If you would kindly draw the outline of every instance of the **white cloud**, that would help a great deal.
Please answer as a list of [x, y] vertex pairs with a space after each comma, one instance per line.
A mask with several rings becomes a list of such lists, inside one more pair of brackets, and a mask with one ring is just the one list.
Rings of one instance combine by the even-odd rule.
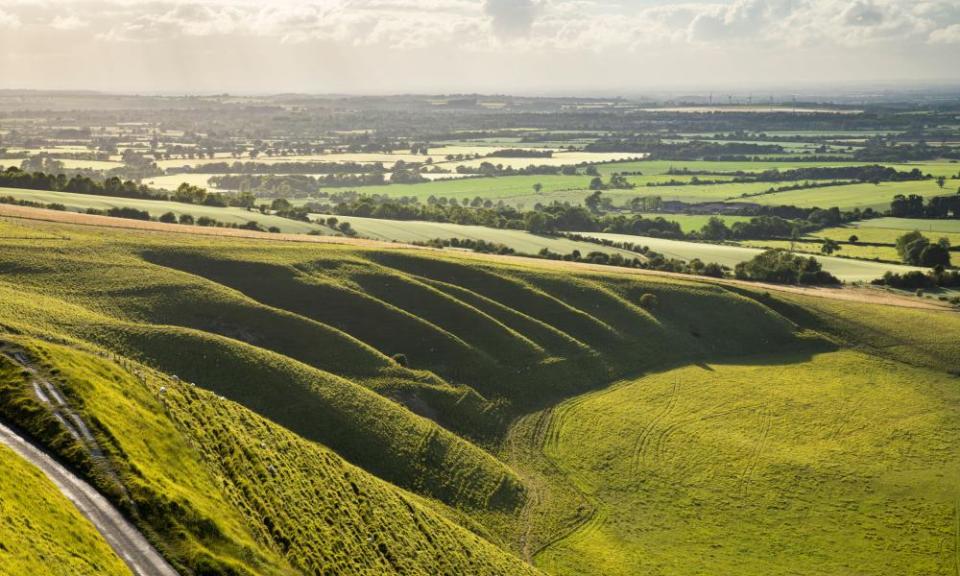
[[[474, 87], [512, 82], [597, 86], [596, 78], [621, 82], [706, 81], [763, 73], [764, 80], [795, 79], [801, 71], [808, 77], [862, 77], [866, 75], [912, 77], [922, 73], [932, 77], [960, 79], [955, 63], [960, 60], [960, 0], [710, 0], [641, 2], [636, 0], [0, 0], [0, 39], [10, 64], [14, 51], [28, 55], [41, 71], [46, 53], [51, 66], [88, 53], [90, 59], [73, 64], [78, 69], [100, 70], [96, 60], [149, 59], [154, 70], [167, 68], [181, 75], [188, 68], [203, 78], [234, 73], [245, 77], [246, 62], [259, 62], [258, 74], [324, 72], [335, 68], [355, 82], [426, 79], [434, 83], [454, 81]], [[212, 54], [233, 56], [237, 64], [204, 60]], [[71, 33], [68, 50], [59, 34]]]
[[938, 44], [960, 44], [960, 24], [953, 24], [953, 25], [933, 31], [931, 33], [929, 38], [930, 42]]
[[0, 11], [0, 29], [15, 29], [21, 27], [21, 22], [18, 16], [14, 14], [1, 10]]
[[76, 30], [85, 28], [91, 24], [87, 21], [82, 19], [75, 15], [64, 16], [62, 15], [56, 15], [50, 22], [51, 27], [58, 30]]
[[532, 0], [483, 0], [483, 11], [489, 17], [492, 30], [498, 37], [507, 38], [526, 35], [530, 30], [537, 16], [538, 4]]

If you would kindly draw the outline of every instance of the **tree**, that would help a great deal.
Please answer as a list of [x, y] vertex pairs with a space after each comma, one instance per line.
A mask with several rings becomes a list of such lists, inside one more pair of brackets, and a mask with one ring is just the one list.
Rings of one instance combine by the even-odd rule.
[[922, 252], [930, 243], [929, 239], [924, 236], [918, 231], [914, 231], [904, 234], [897, 238], [896, 243], [896, 249], [901, 259], [906, 263], [915, 265], [919, 265]]
[[891, 203], [891, 216], [898, 217], [923, 217], [923, 197], [921, 196], [912, 194], [908, 196], [897, 194]]
[[841, 249], [841, 245], [834, 240], [830, 239], [824, 239], [821, 248], [821, 252], [826, 255], [829, 255]]
[[804, 258], [782, 249], [767, 250], [748, 261], [737, 264], [735, 268], [735, 274], [737, 278], [751, 280], [791, 284], [839, 284], [839, 280], [831, 274], [822, 270], [821, 264], [813, 257]]
[[595, 190], [594, 192], [585, 198], [584, 203], [590, 211], [595, 213], [599, 212], [599, 207], [601, 203], [601, 198], [602, 192], [599, 190]]
[[605, 187], [602, 180], [600, 176], [596, 176], [590, 181], [589, 185], [589, 189], [597, 191], [601, 190]]
[[800, 235], [800, 231], [798, 226], [794, 225], [791, 229], [790, 234], [790, 252], [794, 252], [796, 243], [799, 239]]
[[292, 207], [291, 203], [285, 198], [277, 198], [272, 201], [271, 205], [271, 209], [277, 211], [286, 211], [291, 209]]
[[701, 229], [700, 233], [703, 238], [709, 240], [722, 241], [726, 239], [730, 236], [730, 230], [726, 225], [724, 220], [716, 216], [711, 216], [707, 223]]
[[945, 187], [946, 180], [945, 176], [939, 176], [936, 178], [936, 182], [939, 188], [942, 189]]
[[167, 212], [163, 214], [157, 219], [161, 222], [168, 223], [177, 223], [177, 215], [172, 212]]
[[543, 212], [537, 211], [527, 212], [524, 218], [524, 227], [530, 232], [536, 234], [548, 234], [554, 231], [555, 226], [555, 222], [552, 216]]
[[858, 242], [859, 241], [859, 237], [856, 235], [851, 235], [848, 239], [849, 242], [854, 244]]
[[941, 243], [932, 243], [923, 248], [919, 256], [919, 265], [932, 268], [937, 266], [944, 267], [950, 266], [950, 257], [949, 248]]
[[535, 193], [536, 194], [540, 194], [543, 188], [543, 185], [538, 182], [533, 185], [533, 189]]

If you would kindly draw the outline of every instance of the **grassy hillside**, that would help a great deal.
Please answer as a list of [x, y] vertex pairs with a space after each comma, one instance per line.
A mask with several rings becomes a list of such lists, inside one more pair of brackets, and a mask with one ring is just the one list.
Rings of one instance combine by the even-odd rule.
[[[0, 419], [13, 420], [86, 475], [139, 522], [165, 555], [188, 571], [274, 575], [306, 573], [536, 574], [525, 559], [554, 574], [634, 574], [639, 564], [654, 573], [722, 572], [789, 573], [793, 553], [802, 567], [843, 574], [854, 561], [868, 574], [893, 565], [897, 571], [947, 574], [960, 454], [955, 355], [960, 323], [953, 312], [916, 311], [687, 279], [547, 262], [405, 248], [263, 241], [8, 220], [0, 223], [0, 340], [30, 358], [42, 376], [57, 384], [93, 430], [106, 456], [99, 459], [68, 435], [32, 390], [31, 377], [5, 355], [0, 356]], [[845, 552], [841, 527], [854, 535]]]
[[[115, 496], [179, 567], [197, 574], [282, 574], [332, 572], [354, 574], [535, 573], [515, 558], [445, 518], [442, 507], [395, 488], [350, 465], [328, 449], [305, 440], [234, 403], [185, 382], [170, 378], [122, 358], [87, 352], [84, 346], [47, 344], [31, 338], [4, 335], [5, 350], [17, 350], [32, 359], [42, 376], [54, 381], [92, 429], [107, 457], [93, 460], [74, 451], [73, 464], [86, 467], [104, 491]], [[6, 356], [2, 356], [2, 411], [43, 440], [60, 435], [44, 404], [32, 394], [32, 387]]]
[[0, 571], [4, 574], [49, 574], [53, 576], [130, 576], [130, 571], [114, 553], [96, 530], [41, 472], [6, 447], [0, 445], [0, 461], [4, 470], [0, 477], [0, 542]]
[[619, 384], [564, 404], [556, 410], [545, 451], [597, 505], [587, 525], [542, 553], [537, 564], [555, 574], [636, 574], [638, 570], [657, 574], [723, 573], [756, 574], [837, 573], [885, 574], [898, 573], [953, 574], [956, 561], [956, 516], [960, 493], [960, 424], [955, 416], [960, 406], [960, 390], [952, 376], [845, 351], [808, 357], [795, 355], [749, 357], [739, 361], [686, 367]]
[[0, 196], [46, 204], [61, 204], [68, 210], [76, 212], [84, 212], [89, 209], [104, 210], [126, 207], [148, 212], [154, 219], [168, 212], [174, 213], [178, 218], [185, 214], [194, 218], [207, 217], [228, 224], [245, 225], [253, 220], [264, 228], [277, 227], [284, 233], [297, 233], [306, 234], [313, 231], [332, 233], [329, 229], [321, 225], [304, 222], [235, 207], [222, 207], [188, 204], [181, 202], [139, 199], [39, 190], [33, 190], [14, 188], [0, 188]]
[[[410, 243], [415, 242], [426, 242], [433, 239], [471, 239], [506, 245], [521, 254], [536, 254], [545, 249], [561, 254], [568, 254], [577, 249], [584, 255], [594, 251], [604, 252], [610, 254], [618, 253], [629, 259], [643, 257], [634, 252], [595, 244], [556, 237], [542, 236], [521, 230], [503, 229], [469, 225], [422, 221], [403, 221], [347, 216], [335, 216], [340, 221], [350, 223], [352, 228], [362, 237], [380, 240]], [[326, 219], [329, 215], [318, 214], [314, 216], [318, 221]]]

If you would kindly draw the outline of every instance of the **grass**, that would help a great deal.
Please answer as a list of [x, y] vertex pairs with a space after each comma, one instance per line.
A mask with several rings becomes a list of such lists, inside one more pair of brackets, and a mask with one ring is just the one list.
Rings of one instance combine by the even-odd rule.
[[[521, 230], [501, 229], [479, 226], [420, 221], [402, 221], [346, 216], [335, 216], [340, 221], [349, 222], [361, 237], [398, 242], [425, 242], [436, 238], [447, 239], [456, 238], [478, 240], [505, 245], [522, 254], [536, 254], [545, 248], [558, 254], [568, 254], [577, 249], [584, 255], [594, 251], [610, 253], [619, 253], [630, 259], [640, 256], [633, 252], [590, 243], [537, 235]], [[331, 215], [317, 214], [313, 218], [326, 219]]]
[[285, 233], [308, 233], [312, 231], [329, 231], [326, 227], [234, 207], [219, 207], [187, 204], [178, 202], [136, 199], [46, 191], [9, 188], [0, 188], [0, 196], [10, 196], [17, 199], [46, 204], [58, 203], [64, 205], [70, 211], [83, 212], [89, 209], [106, 210], [116, 207], [128, 207], [146, 211], [154, 218], [171, 211], [178, 216], [187, 213], [196, 219], [205, 216], [221, 222], [243, 225], [253, 220], [265, 228], [275, 226]]
[[[651, 219], [659, 217], [678, 223], [684, 233], [700, 231], [703, 226], [706, 225], [712, 216], [706, 215], [672, 214], [662, 213], [640, 213], [642, 217]], [[740, 216], [722, 215], [716, 217], [725, 222], [726, 226], [731, 226], [736, 222], [747, 222], [751, 218], [747, 216]]]
[[910, 231], [919, 230], [925, 235], [935, 240], [946, 236], [953, 246], [960, 245], [960, 222], [953, 220], [939, 220], [896, 218], [880, 218], [852, 223], [848, 225], [824, 229], [816, 232], [815, 236], [843, 241], [847, 241], [851, 235], [856, 235], [859, 242], [878, 243], [887, 244], [891, 246], [895, 245], [897, 238]]
[[118, 363], [78, 348], [45, 344], [31, 339], [6, 337], [8, 344], [26, 349], [32, 357], [41, 358], [44, 371], [56, 379], [74, 404], [79, 405], [109, 454], [109, 463], [134, 501], [141, 524], [159, 533], [167, 555], [180, 566], [196, 573], [257, 574], [318, 573], [326, 570], [354, 574], [427, 574], [484, 571], [534, 574], [533, 570], [500, 549], [446, 519], [441, 507], [395, 488], [346, 463], [333, 452], [297, 436], [239, 406], [179, 380], [174, 380], [121, 358]]
[[6, 447], [0, 445], [0, 461], [4, 467], [0, 479], [0, 565], [4, 574], [49, 574], [53, 576], [93, 575], [128, 576], [131, 572], [114, 553], [99, 533], [41, 472]]
[[[697, 257], [704, 262], [716, 262], [732, 268], [738, 263], [752, 258], [763, 250], [745, 246], [721, 245], [607, 233], [588, 233], [592, 236], [615, 241], [629, 241], [645, 246], [668, 257], [689, 260]], [[837, 257], [817, 256], [824, 268], [845, 282], [868, 281], [881, 277], [887, 270], [900, 273], [916, 269], [908, 266]]]
[[[834, 253], [834, 257], [841, 258], [853, 258], [865, 260], [878, 260], [890, 262], [900, 262], [901, 260], [894, 246], [876, 246], [857, 244], [844, 244], [838, 252]], [[787, 241], [766, 240], [742, 241], [741, 246], [766, 249], [770, 248], [791, 249], [791, 242]], [[822, 257], [820, 242], [795, 242], [793, 246], [794, 251], [814, 255], [818, 258]], [[846, 241], [847, 237], [836, 239]]]
[[782, 192], [752, 197], [746, 201], [767, 205], [792, 205], [800, 207], [819, 207], [823, 208], [837, 206], [844, 210], [872, 208], [879, 210], [888, 210], [893, 197], [898, 194], [909, 195], [914, 194], [927, 198], [955, 192], [947, 188], [941, 189], [932, 179], [906, 182], [883, 182], [879, 184], [857, 184]]
[[[182, 572], [281, 575], [303, 573], [384, 574], [538, 574], [525, 558], [553, 574], [718, 572], [787, 573], [792, 566], [845, 574], [852, 563], [871, 571], [947, 573], [950, 534], [960, 447], [955, 380], [960, 323], [954, 314], [837, 301], [706, 281], [507, 259], [444, 251], [214, 237], [11, 219], [0, 222], [0, 342], [29, 354], [45, 377], [58, 383], [104, 447], [106, 460], [93, 459], [58, 426], [21, 372], [5, 359], [0, 368], [0, 411], [70, 463], [129, 513]], [[743, 247], [680, 243], [678, 250], [744, 251]], [[873, 277], [877, 264], [839, 260], [833, 264], [855, 265]], [[668, 400], [677, 382], [684, 395]]]
[[597, 505], [597, 511], [585, 526], [537, 557], [537, 564], [553, 574], [635, 574], [637, 569], [659, 574], [720, 573], [757, 574], [834, 573], [952, 573], [956, 563], [954, 544], [941, 544], [953, 536], [960, 485], [949, 480], [960, 476], [960, 428], [955, 417], [960, 397], [951, 377], [854, 353], [837, 351], [812, 357], [772, 356], [681, 368], [622, 383], [560, 406], [553, 421], [545, 451]]

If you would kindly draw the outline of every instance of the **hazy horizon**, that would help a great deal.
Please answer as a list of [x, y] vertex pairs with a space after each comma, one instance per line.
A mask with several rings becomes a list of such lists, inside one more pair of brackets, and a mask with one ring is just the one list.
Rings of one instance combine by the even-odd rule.
[[0, 88], [90, 90], [118, 93], [273, 94], [288, 92], [318, 94], [500, 93], [539, 95], [640, 95], [658, 92], [709, 91], [778, 93], [835, 86], [909, 89], [923, 85], [950, 86], [960, 81], [960, 2], [949, 0], [746, 0], [703, 2], [584, 0], [349, 0], [254, 2], [247, 0], [161, 0], [142, 2], [127, 0], [0, 0], [0, 44], [8, 74]]

